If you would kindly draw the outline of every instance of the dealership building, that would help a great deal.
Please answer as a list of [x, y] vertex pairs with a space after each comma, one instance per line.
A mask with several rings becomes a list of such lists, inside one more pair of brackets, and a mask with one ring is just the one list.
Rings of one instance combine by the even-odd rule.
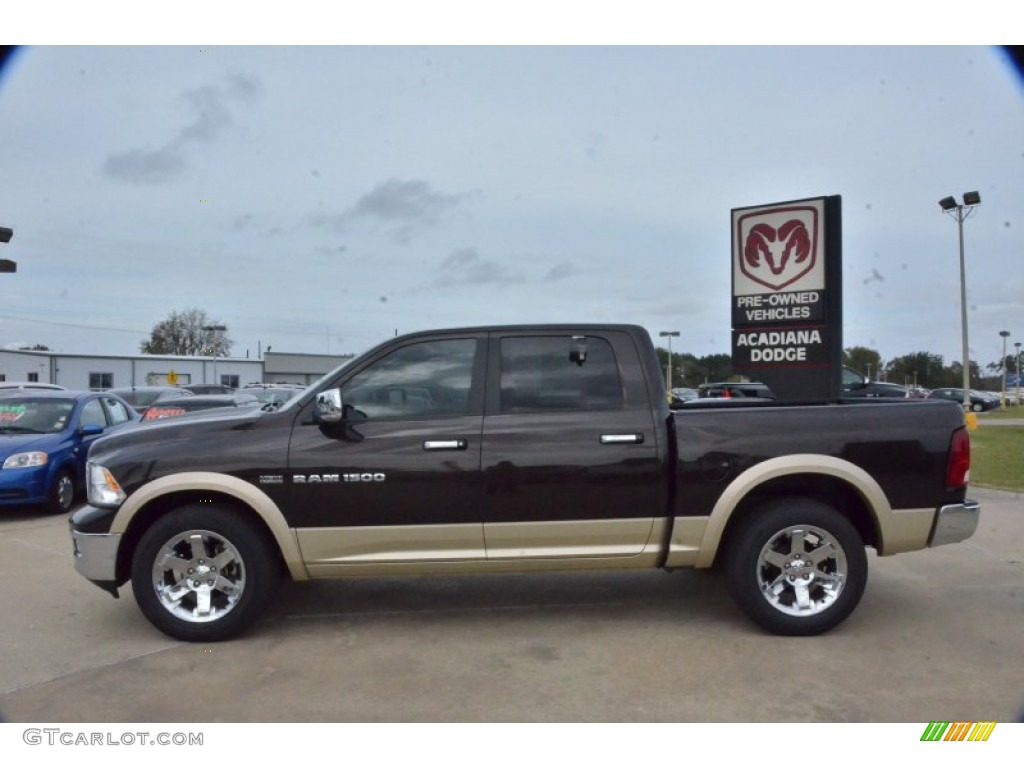
[[221, 384], [238, 388], [250, 383], [285, 383], [307, 385], [350, 359], [351, 355], [326, 355], [266, 352], [261, 359], [225, 357], [158, 355], [115, 356], [75, 354], [30, 350], [0, 350], [0, 381], [25, 381], [51, 383], [75, 390], [99, 390], [137, 386], [162, 385]]

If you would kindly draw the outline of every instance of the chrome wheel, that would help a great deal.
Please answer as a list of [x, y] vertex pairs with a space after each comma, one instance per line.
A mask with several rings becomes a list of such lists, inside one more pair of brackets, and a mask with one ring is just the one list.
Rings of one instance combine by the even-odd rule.
[[66, 510], [70, 508], [74, 497], [74, 485], [72, 479], [67, 474], [62, 474], [58, 481], [55, 493], [57, 502], [62, 509]]
[[59, 514], [69, 512], [73, 506], [76, 491], [73, 476], [66, 470], [62, 470], [55, 480], [51, 490], [48, 505], [50, 513]]
[[237, 548], [225, 537], [208, 530], [188, 530], [178, 534], [163, 544], [153, 563], [152, 570], [152, 586], [160, 604], [166, 611], [179, 620], [195, 623], [216, 621], [233, 610], [244, 593], [246, 582], [246, 568]]
[[280, 557], [272, 537], [253, 512], [212, 502], [199, 502], [167, 512], [155, 520], [141, 537], [132, 556], [131, 576], [136, 602], [149, 621], [170, 637], [193, 642], [214, 642], [234, 637], [256, 621], [270, 600], [279, 573]]
[[847, 578], [848, 568], [845, 552], [836, 538], [826, 531], [814, 527], [797, 525], [784, 528], [776, 532], [761, 550], [757, 563], [757, 579], [763, 597], [774, 609], [791, 616], [809, 616], [828, 610], [840, 596]]
[[816, 499], [796, 497], [781, 497], [764, 502], [733, 521], [725, 559], [727, 581], [734, 600], [753, 621], [775, 634], [804, 636], [820, 634], [842, 623], [858, 604], [866, 586], [868, 565], [863, 541], [855, 526], [834, 508]]

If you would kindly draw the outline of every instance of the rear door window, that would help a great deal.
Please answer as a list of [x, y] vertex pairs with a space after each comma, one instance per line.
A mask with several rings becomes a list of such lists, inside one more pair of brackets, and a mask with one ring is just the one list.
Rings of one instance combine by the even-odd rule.
[[501, 340], [500, 411], [506, 413], [619, 409], [624, 403], [622, 383], [613, 349], [606, 339], [595, 337], [535, 336], [531, 337], [506, 337]]

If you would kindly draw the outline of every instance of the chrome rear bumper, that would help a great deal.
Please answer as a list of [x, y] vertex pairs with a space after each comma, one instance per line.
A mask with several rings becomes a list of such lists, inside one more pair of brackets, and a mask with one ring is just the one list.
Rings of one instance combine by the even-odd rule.
[[980, 503], [965, 499], [962, 503], [944, 506], [938, 510], [933, 528], [928, 544], [931, 547], [960, 542], [970, 537], [976, 530], [980, 516]]

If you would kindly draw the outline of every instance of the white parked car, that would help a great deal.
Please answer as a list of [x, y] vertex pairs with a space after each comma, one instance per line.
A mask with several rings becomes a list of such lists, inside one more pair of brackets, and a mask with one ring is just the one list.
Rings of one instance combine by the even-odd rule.
[[62, 386], [42, 382], [20, 381], [0, 381], [0, 390], [24, 390], [28, 389], [43, 390], [67, 390]]

